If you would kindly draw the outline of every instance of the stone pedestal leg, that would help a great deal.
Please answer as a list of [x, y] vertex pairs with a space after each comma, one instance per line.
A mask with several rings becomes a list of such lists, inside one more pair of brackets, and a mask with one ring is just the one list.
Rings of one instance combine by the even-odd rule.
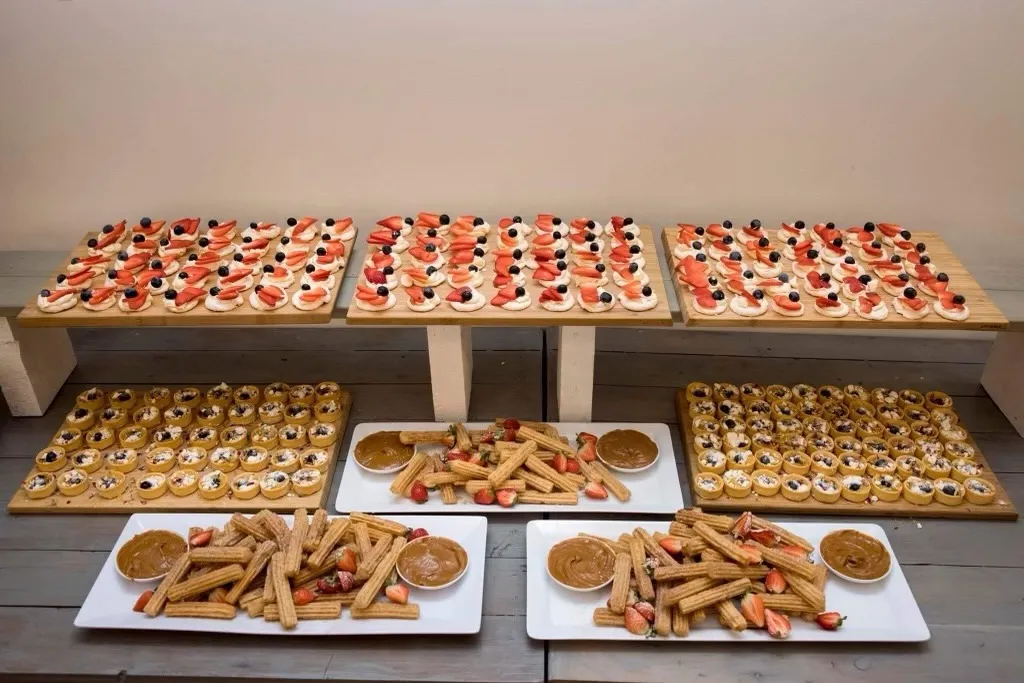
[[566, 422], [590, 422], [592, 418], [592, 408], [594, 384], [595, 342], [595, 327], [558, 327], [558, 348], [557, 393], [559, 421]]
[[1011, 423], [1020, 435], [1024, 436], [1024, 332], [999, 331], [985, 368], [981, 382], [986, 391]]
[[64, 328], [20, 328], [12, 318], [0, 319], [0, 386], [13, 416], [42, 416], [77, 363], [68, 334]]
[[472, 347], [470, 326], [427, 326], [428, 353], [431, 377], [431, 386], [435, 419], [441, 422], [463, 422], [468, 420], [472, 380]]

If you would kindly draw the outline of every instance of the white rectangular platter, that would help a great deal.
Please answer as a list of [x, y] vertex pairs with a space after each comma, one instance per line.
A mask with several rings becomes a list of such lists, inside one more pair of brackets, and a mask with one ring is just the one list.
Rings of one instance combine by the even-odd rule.
[[[856, 529], [880, 540], [892, 554], [892, 571], [886, 579], [873, 584], [856, 584], [841, 580], [830, 573], [826, 585], [826, 598], [828, 611], [837, 611], [848, 618], [838, 631], [825, 631], [816, 624], [793, 618], [791, 634], [788, 641], [773, 640], [766, 631], [751, 629], [737, 633], [721, 628], [713, 618], [693, 628], [687, 638], [671, 637], [657, 640], [745, 642], [756, 641], [789, 642], [921, 642], [930, 639], [930, 633], [883, 529], [873, 524], [827, 523], [785, 523], [785, 527], [816, 545], [823, 536], [836, 529]], [[668, 531], [669, 522], [554, 520], [530, 521], [527, 526], [527, 630], [530, 638], [548, 640], [644, 640], [622, 628], [594, 626], [592, 622], [593, 608], [604, 606], [610, 594], [610, 588], [589, 592], [571, 592], [557, 585], [549, 576], [546, 566], [547, 553], [555, 543], [583, 532], [615, 538], [640, 526], [651, 531]]]
[[[631, 499], [623, 504], [610, 496], [605, 500], [594, 500], [581, 495], [577, 505], [518, 504], [510, 508], [476, 505], [465, 492], [459, 491], [459, 504], [444, 505], [437, 494], [432, 494], [427, 503], [419, 504], [390, 492], [389, 486], [396, 474], [377, 474], [362, 469], [355, 461], [353, 455], [355, 447], [362, 438], [374, 432], [412, 430], [423, 431], [448, 429], [448, 423], [361, 423], [354, 428], [335, 505], [336, 510], [343, 513], [353, 510], [375, 513], [421, 512], [428, 509], [431, 513], [512, 512], [586, 513], [621, 513], [652, 514], [673, 513], [685, 505], [671, 435], [667, 425], [658, 423], [550, 423], [564, 436], [573, 440], [578, 432], [585, 431], [599, 436], [614, 429], [634, 429], [648, 434], [658, 445], [659, 457], [652, 467], [642, 472], [629, 474], [621, 472], [614, 472], [631, 491]], [[484, 429], [490, 423], [466, 423], [467, 429]]]
[[[131, 610], [138, 595], [157, 584], [133, 583], [121, 577], [114, 566], [116, 550], [134, 535], [149, 529], [166, 529], [186, 535], [190, 526], [223, 526], [231, 516], [227, 514], [135, 514], [129, 520], [91, 589], [74, 622], [76, 627], [184, 631], [270, 635], [384, 635], [407, 634], [474, 634], [480, 632], [487, 528], [486, 517], [401, 516], [392, 518], [411, 528], [423, 527], [431, 534], [450, 538], [464, 546], [469, 558], [466, 574], [454, 585], [436, 592], [410, 588], [410, 601], [420, 605], [420, 618], [416, 620], [379, 619], [353, 620], [345, 607], [340, 619], [300, 621], [294, 630], [286, 631], [278, 624], [248, 617], [243, 610], [232, 620], [157, 617], [153, 618]], [[290, 525], [291, 515], [283, 516]]]

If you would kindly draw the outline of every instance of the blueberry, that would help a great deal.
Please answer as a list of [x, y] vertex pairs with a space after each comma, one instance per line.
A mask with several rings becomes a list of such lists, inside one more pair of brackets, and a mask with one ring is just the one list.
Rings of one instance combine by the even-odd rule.
[[772, 251], [769, 255], [769, 261], [772, 263], [777, 263], [781, 260], [781, 255], [776, 251]]
[[[268, 264], [264, 266], [263, 265], [262, 272], [267, 273], [271, 273], [275, 270], [273, 265]], [[308, 269], [312, 267], [312, 265], [308, 266], [307, 265], [307, 272], [313, 272], [309, 270]]]
[[467, 302], [472, 299], [473, 293], [468, 289], [461, 291], [460, 297], [462, 301]]
[[912, 235], [910, 231], [906, 230], [904, 230], [899, 233], [901, 238], [904, 240], [910, 240]]
[[450, 217], [446, 214], [441, 214], [439, 218], [439, 223], [442, 225], [446, 225], [450, 224]]
[[556, 264], [556, 268], [560, 271], [565, 271], [567, 268], [567, 263], [564, 261], [559, 260]]
[[728, 230], [732, 229], [733, 225], [731, 221], [732, 220], [724, 220], [722, 224], [723, 227]]
[[585, 227], [589, 230], [593, 230], [596, 226], [596, 223], [592, 220], [588, 220]]
[[966, 303], [966, 298], [962, 295], [957, 294], [952, 297], [952, 303], [960, 305]]
[[870, 275], [864, 274], [857, 279], [863, 284], [866, 285], [870, 283], [871, 279]]
[[790, 300], [794, 302], [798, 302], [800, 298], [800, 296], [798, 292], [794, 291], [788, 294], [789, 301]]
[[325, 220], [325, 224], [327, 227], [331, 227], [335, 225], [335, 221], [333, 218], [329, 218]]
[[168, 289], [164, 294], [165, 299], [172, 300], [176, 299], [178, 294], [177, 290], [172, 289]]
[[525, 288], [521, 287], [517, 287], [515, 290], [515, 294], [517, 298], [519, 298], [525, 296], [526, 292]]
[[912, 287], [908, 287], [904, 289], [903, 295], [908, 299], [914, 299], [917, 294], [916, 290]]
[[930, 264], [931, 260], [929, 256], [925, 255], [920, 257], [920, 263], [921, 265], [925, 265]]
[[552, 233], [552, 237], [555, 241], [556, 240], [562, 239], [562, 233], [559, 231], [553, 231]]
[[138, 292], [133, 288], [127, 288], [124, 293], [125, 298], [129, 299], [134, 298], [138, 296]]
[[832, 240], [832, 245], [836, 247], [842, 247], [843, 242], [841, 238], [834, 238], [836, 239]]
[[818, 251], [814, 249], [810, 249], [807, 253], [807, 257], [812, 259], [816, 259], [819, 255]]
[[472, 223], [473, 227], [478, 227], [483, 225], [484, 224], [484, 220], [479, 217], [475, 217]]
[[908, 282], [910, 278], [908, 274], [904, 273], [901, 273], [896, 277], [903, 282]]
[[198, 240], [198, 244], [199, 246], [204, 248], [208, 246], [209, 242], [208, 238], [204, 237], [203, 237]]
[[427, 230], [427, 237], [428, 237], [432, 238], [437, 237], [437, 230], [433, 228], [431, 228]]
[[[251, 244], [253, 240], [254, 239], [250, 236], [245, 236], [242, 240], [243, 243], [247, 244]], [[325, 235], [325, 238], [329, 237]]]
[[650, 297], [651, 296], [653, 291], [650, 286], [644, 286], [641, 291], [642, 295], [646, 297]]
[[584, 240], [587, 242], [592, 242], [596, 239], [596, 235], [595, 234], [591, 232], [587, 232], [584, 236]]
[[707, 258], [707, 256], [703, 253], [699, 253], [695, 255], [695, 260], [699, 262], [706, 262]]
[[229, 267], [225, 266], [220, 266], [217, 270], [217, 272], [220, 277], [224, 277], [230, 274]]
[[556, 287], [556, 291], [561, 294], [564, 294], [568, 292], [568, 286], [563, 284]]
[[394, 274], [394, 268], [391, 266], [385, 266], [382, 271], [386, 276]]
[[478, 237], [477, 236], [476, 243], [479, 244], [486, 244], [487, 242], [487, 237], [482, 235]]
[[275, 259], [278, 263], [282, 263], [286, 260], [286, 256], [284, 252], [277, 252], [275, 255]]
[[518, 260], [522, 258], [523, 254], [522, 250], [520, 249], [515, 249], [512, 254], [514, 259]]
[[632, 273], [636, 273], [639, 269], [639, 267], [637, 263], [633, 262], [628, 265], [628, 272]]
[[826, 283], [830, 282], [832, 278], [830, 274], [828, 273], [822, 273], [821, 276], [822, 281]]
[[857, 262], [856, 261], [852, 256], [848, 256], [844, 259], [844, 263], [848, 264], [849, 265], [853, 265]]
[[160, 288], [163, 284], [163, 279], [158, 277], [154, 277], [156, 278], [151, 279], [150, 283], [151, 287], [155, 288]]
[[[183, 272], [182, 272], [178, 274], [178, 278], [181, 280], [185, 280], [188, 278], [188, 274]], [[273, 267], [272, 266], [268, 266], [272, 271]]]
[[522, 223], [523, 220], [521, 216], [515, 215], [512, 219], [513, 223]]
[[605, 272], [606, 270], [606, 266], [602, 263], [597, 263], [595, 266], [595, 270], [596, 270], [601, 273]]
[[828, 299], [832, 301], [838, 301], [838, 296], [835, 292], [830, 292], [827, 296]]
[[781, 273], [778, 277], [779, 280], [784, 283], [788, 283], [790, 279], [789, 275], [786, 273]]
[[941, 282], [947, 282], [949, 281], [949, 277], [945, 272], [941, 272], [936, 275], [936, 279]]
[[705, 231], [704, 227], [700, 226], [698, 226], [694, 232], [698, 235], [704, 235], [706, 231]]
[[83, 302], [89, 301], [92, 297], [92, 293], [89, 289], [81, 292], [80, 297]]
[[915, 250], [919, 253], [923, 253], [925, 252], [927, 248], [925, 244], [926, 243], [920, 242], [915, 245]]
[[132, 237], [132, 242], [137, 244], [138, 243], [145, 241], [145, 236], [141, 234], [137, 234]]
[[431, 253], [437, 252], [436, 251], [436, 245], [432, 244], [427, 244], [424, 248], [426, 252]]
[[743, 277], [747, 279], [753, 279], [754, 275], [753, 271], [747, 270], [742, 273]]
[[258, 223], [254, 221], [249, 223], [249, 228], [254, 230], [258, 229]]
[[728, 256], [729, 260], [736, 261], [742, 261], [742, 255], [737, 251], [733, 251]]
[[760, 220], [758, 219], [753, 219], [750, 223], [751, 227], [756, 229], [761, 228], [762, 224]]
[[315, 253], [319, 256], [326, 256], [327, 252], [326, 248], [322, 247], [318, 247]]
[[410, 217], [406, 217], [402, 222], [406, 225], [412, 226], [414, 224], [414, 220]]
[[626, 217], [623, 222], [623, 226], [626, 226], [631, 225], [634, 223], [634, 219], [631, 217]]
[[944, 493], [951, 496], [956, 495], [957, 489], [955, 485], [951, 484], [947, 484], [942, 487], [943, 494]]
[[383, 245], [385, 246], [382, 246], [380, 252], [386, 255], [390, 255], [392, 252], [392, 248], [388, 245]]
[[472, 254], [476, 257], [480, 257], [482, 258], [485, 254], [484, 250], [481, 248], [475, 248]]
[[797, 238], [795, 237], [791, 237], [787, 239], [787, 244], [790, 246], [795, 246], [798, 242]]
[[432, 275], [437, 271], [436, 267], [432, 266], [428, 266], [425, 271], [428, 276]]
[[378, 296], [388, 296], [389, 292], [388, 288], [382, 285], [377, 287], [376, 292]]
[[611, 303], [613, 299], [611, 294], [607, 292], [602, 292], [600, 296], [600, 302], [607, 304]]
[[117, 259], [121, 261], [126, 261], [129, 257], [128, 253], [125, 251], [120, 251], [117, 255]]
[[221, 291], [222, 290], [218, 287], [215, 286], [211, 288], [209, 293], [213, 296], [217, 296]]
[[61, 284], [65, 282], [67, 280], [67, 276], [63, 274], [61, 274], [56, 277], [57, 284]]
[[521, 269], [517, 265], [513, 265], [509, 267], [508, 271], [510, 275], [517, 275], [521, 273]]
[[393, 230], [391, 233], [393, 239], [398, 240], [401, 236], [401, 231], [399, 230]]
[[709, 284], [713, 286], [717, 286], [718, 284], [718, 280], [716, 276], [710, 275], [709, 277], [708, 275], [708, 280]]
[[855, 492], [860, 490], [861, 486], [861, 484], [857, 482], [854, 482], [850, 484], [849, 485], [850, 490]]
[[293, 217], [289, 217], [287, 220], [287, 225], [291, 227], [293, 227], [297, 225], [297, 220]]
[[730, 235], [726, 235], [722, 240], [724, 244], [729, 245], [733, 243], [734, 241], [733, 237]]
[[430, 287], [424, 287], [422, 291], [423, 294], [426, 299], [431, 299], [435, 297], [434, 290]]
[[567, 252], [563, 249], [558, 249], [560, 250], [556, 250], [555, 255], [556, 259], [561, 259], [565, 258]]
[[557, 226], [562, 224], [562, 221], [560, 217], [554, 217], [552, 220], [552, 224]]
[[826, 224], [826, 228], [830, 230], [835, 229], [835, 223], [833, 222], [829, 222]]
[[872, 243], [871, 241], [871, 247], [875, 249], [879, 249], [881, 248], [881, 244], [877, 241], [873, 241]]
[[184, 226], [178, 225], [177, 225], [172, 229], [173, 234], [180, 236], [181, 235], [185, 233], [185, 229]]
[[114, 229], [113, 225], [109, 224], [107, 224], [102, 227], [102, 232], [107, 234], [112, 233]]
[[762, 300], [764, 297], [764, 293], [763, 291], [759, 289], [755, 289], [753, 293], [754, 298], [758, 300]]
[[794, 227], [798, 229], [799, 230], [803, 230], [805, 227], [805, 222], [801, 220], [799, 220], [794, 223]]
[[[304, 269], [306, 273], [311, 273], [315, 272], [316, 268], [313, 264], [308, 264]], [[273, 266], [268, 264], [269, 265], [264, 267], [264, 272], [273, 272], [274, 268]]]

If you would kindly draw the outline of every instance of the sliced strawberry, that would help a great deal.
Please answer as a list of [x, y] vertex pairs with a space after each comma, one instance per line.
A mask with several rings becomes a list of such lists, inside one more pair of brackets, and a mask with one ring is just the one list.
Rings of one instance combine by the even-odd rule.
[[376, 222], [376, 225], [386, 229], [389, 231], [401, 230], [403, 226], [403, 217], [398, 215], [393, 215], [381, 219]]
[[863, 298], [867, 299], [873, 306], [880, 304], [882, 300], [880, 295], [876, 293], [872, 292], [867, 292]]
[[628, 247], [623, 244], [612, 249], [609, 256], [610, 260], [619, 263], [627, 263], [631, 260], [631, 255]]
[[807, 239], [799, 242], [795, 245], [793, 247], [794, 252], [798, 255], [801, 255], [805, 254], [813, 247], [814, 243], [812, 240]]
[[612, 269], [624, 280], [628, 282], [635, 280], [635, 276], [629, 269], [629, 264], [616, 265], [612, 264]]
[[513, 218], [509, 217], [502, 217], [498, 222], [498, 227], [503, 230], [506, 229], [514, 224]]
[[696, 290], [699, 289], [708, 289], [710, 286], [710, 282], [705, 274], [697, 273], [684, 273], [682, 276], [682, 281]]
[[852, 294], [857, 294], [868, 289], [857, 277], [851, 276], [843, 279], [844, 284]]
[[759, 594], [751, 592], [745, 594], [741, 600], [739, 608], [741, 613], [750, 625], [760, 629], [765, 626], [765, 609], [763, 601]]
[[693, 290], [696, 301], [702, 308], [709, 309], [717, 309], [718, 301], [713, 298], [713, 293], [709, 287], [704, 287]]
[[467, 265], [472, 264], [475, 258], [472, 250], [464, 250], [456, 251], [451, 254], [449, 258], [449, 262], [454, 265]]
[[288, 252], [286, 255], [285, 262], [289, 265], [293, 266], [305, 260], [307, 256], [305, 250], [299, 249]]
[[237, 225], [237, 220], [233, 219], [219, 224], [210, 228], [208, 232], [212, 237], [222, 238], [231, 232]]
[[575, 276], [595, 279], [599, 279], [602, 277], [602, 273], [593, 267], [585, 266], [577, 266], [572, 268], [571, 273]]
[[377, 270], [372, 268], [366, 267], [363, 272], [366, 281], [372, 284], [382, 285], [387, 283], [386, 275], [381, 270]]
[[471, 251], [475, 249], [478, 245], [476, 238], [470, 235], [463, 235], [458, 237], [457, 237], [449, 243], [449, 249], [453, 251], [469, 250]]
[[132, 609], [133, 612], [143, 612], [155, 591], [153, 590], [147, 590], [141, 593], [135, 602]]
[[252, 274], [252, 270], [249, 268], [237, 268], [230, 271], [228, 275], [219, 279], [223, 283], [229, 284], [241, 281]]
[[194, 284], [209, 276], [212, 271], [208, 268], [200, 266], [189, 266], [181, 269], [181, 272], [185, 273], [187, 277], [185, 280], [187, 284]]
[[596, 442], [584, 442], [577, 451], [576, 456], [580, 461], [587, 462], [593, 462], [596, 458]]
[[397, 241], [391, 230], [375, 230], [369, 234], [367, 241], [369, 244], [394, 246]]
[[405, 291], [407, 294], [410, 301], [415, 304], [423, 304], [426, 300], [423, 294], [422, 288], [417, 286], [406, 287]]
[[607, 499], [608, 495], [607, 489], [603, 485], [596, 482], [590, 482], [584, 487], [583, 492], [588, 498], [595, 499]]
[[222, 288], [216, 296], [217, 299], [224, 300], [232, 300], [239, 296], [244, 291], [242, 287], [237, 286]]
[[624, 217], [620, 216], [613, 216], [610, 218], [610, 222], [613, 227], [617, 229], [622, 228], [624, 224]]
[[445, 244], [445, 240], [440, 237], [430, 237], [423, 234], [416, 235], [416, 242], [421, 246], [425, 246], [428, 244], [433, 244], [439, 249]]
[[677, 556], [682, 554], [683, 547], [681, 537], [666, 536], [659, 541], [660, 547], [670, 554]]
[[379, 296], [374, 288], [370, 288], [361, 284], [357, 286], [356, 298], [365, 301], [371, 301], [375, 299]]
[[[187, 286], [179, 291], [174, 301], [178, 307], [207, 294], [205, 290], [198, 287]], [[93, 299], [95, 302], [95, 295]]]
[[633, 281], [622, 287], [622, 291], [626, 296], [628, 298], [634, 300], [639, 300], [643, 298], [642, 288], [643, 288], [639, 281]]
[[420, 262], [431, 263], [435, 262], [439, 257], [439, 251], [430, 252], [424, 248], [419, 246], [415, 246], [408, 249], [411, 256]]
[[925, 300], [916, 297], [912, 299], [901, 297], [900, 300], [903, 305], [915, 311], [919, 311], [927, 306], [927, 302]]
[[600, 300], [600, 294], [597, 287], [593, 285], [580, 285], [579, 289], [582, 300], [588, 303], [598, 303]]
[[258, 298], [269, 306], [276, 306], [286, 295], [281, 289], [275, 286], [269, 285], [267, 286], [262, 286], [257, 293]]
[[386, 254], [377, 250], [370, 256], [371, 260], [376, 268], [381, 269], [387, 266], [394, 264], [394, 256], [390, 254]]
[[449, 277], [452, 282], [460, 286], [465, 283], [470, 283], [473, 278], [473, 272], [469, 271], [468, 268], [449, 268]]
[[861, 249], [869, 256], [875, 258], [879, 257], [883, 254], [883, 250], [880, 247], [878, 248], [873, 247], [870, 243], [860, 245]]
[[144, 267], [149, 261], [150, 255], [146, 253], [139, 253], [131, 256], [123, 262], [123, 269], [130, 271], [136, 271]]
[[638, 611], [632, 606], [627, 606], [625, 610], [625, 627], [632, 634], [645, 637], [649, 635], [651, 631], [651, 623]]
[[871, 303], [867, 296], [867, 295], [861, 297], [857, 300], [858, 306], [860, 312], [866, 315], [871, 313], [875, 306], [875, 304]]
[[785, 639], [790, 635], [791, 629], [791, 625], [787, 616], [770, 609], [764, 609], [765, 622], [769, 635], [774, 638]]
[[134, 298], [129, 299], [125, 299], [126, 304], [130, 309], [135, 310], [141, 309], [148, 299], [149, 293], [147, 289], [141, 289]]
[[490, 505], [494, 503], [496, 499], [494, 492], [488, 488], [480, 489], [473, 497], [474, 502], [481, 505]]
[[103, 287], [90, 290], [91, 294], [90, 303], [94, 305], [106, 300], [112, 296], [116, 291], [116, 287]]
[[199, 266], [215, 265], [220, 263], [222, 259], [220, 255], [212, 251], [205, 251], [199, 254], [198, 254], [196, 259], [193, 263]]
[[601, 261], [601, 255], [594, 252], [586, 251], [584, 252], [578, 252], [574, 255], [577, 261], [593, 262], [595, 263]]
[[462, 292], [472, 292], [471, 288], [467, 287], [460, 287], [452, 291], [446, 296], [446, 300], [450, 302], [462, 302]]
[[558, 292], [556, 287], [548, 287], [543, 290], [539, 296], [539, 301], [544, 302], [548, 301], [555, 302], [562, 302], [564, 299], [563, 295]]
[[322, 287], [314, 287], [307, 291], [301, 291], [299, 295], [300, 299], [307, 302], [315, 302], [327, 296], [329, 291]]
[[807, 274], [806, 279], [813, 289], [823, 289], [828, 287], [829, 283], [825, 282], [822, 277], [822, 274], [815, 271], [812, 271]]
[[250, 242], [242, 244], [242, 251], [258, 251], [266, 248], [270, 241], [261, 237], [256, 237]]
[[409, 588], [403, 584], [396, 583], [388, 586], [385, 589], [385, 596], [393, 603], [403, 605], [408, 604], [409, 594]]
[[425, 223], [430, 227], [440, 227], [440, 215], [436, 213], [426, 212], [419, 212], [417, 215], [417, 220]]
[[562, 453], [556, 453], [551, 462], [551, 467], [561, 474], [566, 472], [567, 457]]
[[94, 277], [94, 272], [88, 268], [73, 275], [68, 276], [67, 281], [70, 284], [76, 286], [89, 281]]
[[47, 301], [52, 303], [65, 296], [69, 294], [76, 294], [75, 290], [67, 288], [63, 289], [52, 290], [49, 296], [45, 297]]
[[535, 247], [531, 253], [534, 259], [538, 264], [544, 262], [551, 262], [556, 260], [555, 250], [545, 247]]
[[892, 286], [897, 287], [905, 285], [904, 281], [897, 276], [893, 275], [881, 278], [883, 282]]
[[707, 226], [706, 230], [706, 234], [710, 235], [713, 238], [717, 238], [719, 239], [729, 234], [729, 231], [720, 224], [715, 223]]
[[779, 594], [785, 591], [788, 585], [788, 583], [782, 573], [778, 569], [772, 568], [765, 577], [764, 581], [766, 589], [769, 593], [775, 594]]
[[789, 299], [787, 295], [780, 294], [774, 296], [773, 300], [777, 306], [785, 310], [794, 311], [800, 311], [802, 304], [798, 301], [794, 302]]
[[499, 489], [496, 493], [496, 498], [499, 506], [506, 508], [510, 508], [514, 506], [518, 499], [518, 494], [516, 490], [512, 489]]

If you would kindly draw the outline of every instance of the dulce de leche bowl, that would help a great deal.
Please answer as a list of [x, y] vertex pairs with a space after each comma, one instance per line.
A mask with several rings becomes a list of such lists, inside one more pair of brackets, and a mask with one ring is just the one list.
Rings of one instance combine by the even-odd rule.
[[659, 455], [658, 445], [648, 435], [633, 429], [616, 429], [606, 433], [597, 439], [596, 448], [596, 453], [599, 460], [611, 469], [626, 472], [641, 472], [653, 466], [657, 460]]
[[556, 544], [549, 550], [546, 564], [548, 573], [553, 580], [563, 587], [573, 591], [584, 592], [596, 590], [606, 586], [613, 580], [615, 560], [615, 554], [607, 544], [595, 539], [583, 537], [574, 537], [562, 541]]
[[855, 583], [873, 583], [885, 579], [892, 571], [892, 562], [889, 552], [880, 541], [869, 535], [854, 529], [841, 529], [829, 533], [820, 540], [818, 547], [818, 553], [826, 566], [833, 574], [845, 580]]
[[452, 585], [462, 578], [468, 567], [468, 554], [460, 544], [448, 538], [437, 536], [423, 536], [405, 545], [399, 554], [396, 566], [397, 572], [401, 579], [414, 587], [426, 590], [439, 590]]
[[353, 458], [359, 467], [370, 472], [379, 473], [394, 473], [404, 468], [413, 457], [415, 446], [401, 443], [399, 431], [380, 431], [365, 436], [356, 444], [353, 454]]
[[147, 530], [136, 535], [127, 541], [116, 551], [115, 566], [119, 574], [126, 579], [136, 582], [152, 582], [162, 579], [176, 562], [189, 549], [186, 540], [177, 533], [164, 530]]

